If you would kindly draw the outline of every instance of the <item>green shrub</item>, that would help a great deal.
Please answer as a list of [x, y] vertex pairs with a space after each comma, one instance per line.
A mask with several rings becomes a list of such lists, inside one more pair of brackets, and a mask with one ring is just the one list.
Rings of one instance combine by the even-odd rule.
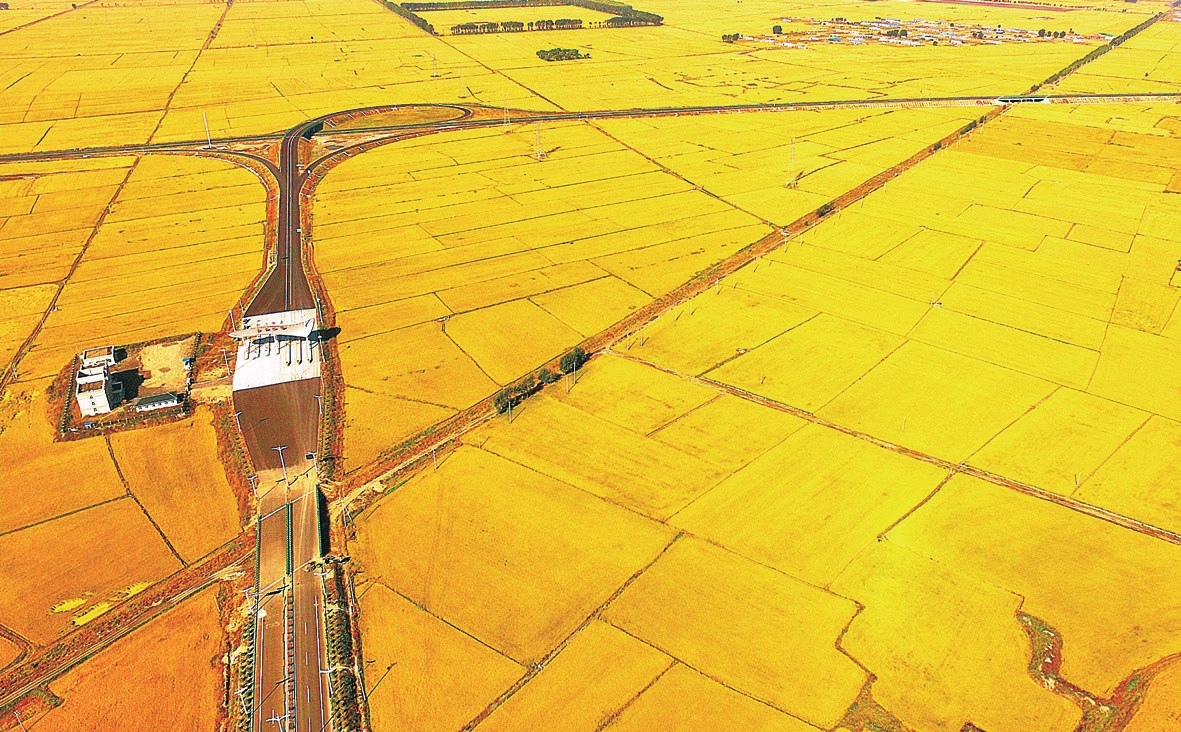
[[582, 366], [590, 358], [581, 347], [575, 347], [574, 349], [563, 356], [559, 363], [559, 368], [562, 373], [569, 373], [575, 370], [575, 368]]

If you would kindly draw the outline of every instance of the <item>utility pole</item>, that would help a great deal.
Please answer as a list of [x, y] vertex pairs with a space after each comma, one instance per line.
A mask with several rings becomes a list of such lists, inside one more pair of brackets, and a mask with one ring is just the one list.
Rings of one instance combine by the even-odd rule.
[[206, 133], [207, 135], [207, 144], [206, 149], [212, 148], [211, 137], [207, 117], [205, 111], [202, 111], [202, 115]]
[[313, 397], [316, 399], [318, 407], [318, 414], [321, 420], [323, 416], [322, 409], [322, 395], [318, 394], [314, 394]]
[[273, 447], [272, 449], [278, 452], [283, 474], [285, 484], [289, 486], [290, 484], [286, 469], [283, 451], [289, 447], [286, 445]]
[[240, 421], [240, 415], [243, 413], [240, 411], [235, 411], [234, 416], [237, 428], [240, 433], [242, 432]]

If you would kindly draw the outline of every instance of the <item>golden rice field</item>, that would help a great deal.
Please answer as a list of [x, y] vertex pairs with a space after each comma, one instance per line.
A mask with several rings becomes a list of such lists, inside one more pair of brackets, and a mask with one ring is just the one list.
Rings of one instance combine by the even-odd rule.
[[[319, 170], [306, 206], [307, 262], [334, 314], [344, 412], [340, 495], [371, 499], [331, 541], [354, 578], [364, 701], [373, 730], [766, 730], [796, 732], [1116, 732], [1110, 709], [1127, 732], [1181, 730], [1181, 507], [1176, 476], [1181, 468], [1181, 105], [1159, 104], [1017, 105], [804, 232], [788, 237], [783, 228], [993, 110], [993, 104], [646, 117], [503, 124], [387, 142]], [[665, 16], [662, 27], [434, 37], [370, 0], [13, 0], [0, 16], [0, 477], [8, 492], [0, 528], [0, 667], [49, 647], [240, 536], [244, 520], [226, 472], [221, 417], [201, 407], [184, 419], [76, 441], [57, 441], [52, 381], [83, 348], [221, 330], [266, 262], [277, 192], [236, 157], [120, 146], [276, 134], [318, 115], [381, 104], [385, 111], [344, 121], [317, 156], [366, 126], [449, 121], [457, 104], [500, 110], [569, 111], [1020, 94], [1170, 5], [1160, 0], [1072, 0], [1060, 3], [638, 0], [635, 7]], [[225, 585], [203, 590], [42, 685], [61, 705], [27, 721], [30, 729], [229, 729], [231, 630], [247, 616], [242, 597]], [[432, 458], [359, 487], [362, 470], [766, 236], [783, 240], [774, 250], [665, 311], [512, 410], [452, 436]], [[916, 46], [817, 42], [804, 49], [721, 41], [722, 34], [765, 36], [775, 24], [831, 19], [919, 19], [1087, 34], [1085, 42]], [[1054, 93], [1181, 93], [1181, 22], [1173, 15], [1043, 91]], [[605, 16], [592, 10], [556, 6], [427, 12], [433, 23]], [[548, 64], [535, 51], [575, 47], [590, 58]]]
[[[38, 268], [44, 282], [63, 278], [85, 246], [85, 251], [28, 353], [17, 366], [21, 378], [39, 378], [56, 374], [80, 350], [99, 345], [132, 343], [186, 332], [217, 332], [263, 265], [263, 232], [268, 192], [254, 172], [227, 162], [194, 157], [162, 155], [132, 159], [125, 168], [102, 169], [107, 186], [95, 188], [93, 196], [76, 202], [86, 215], [103, 217], [99, 226], [75, 234], [79, 222], [71, 208], [55, 213], [48, 203], [43, 216], [36, 210], [0, 230], [0, 238], [10, 229], [29, 234], [13, 240], [14, 267], [20, 266], [20, 256], [36, 257], [46, 250], [57, 258], [53, 267]], [[51, 187], [58, 176], [33, 177]], [[32, 323], [20, 336], [28, 337]], [[10, 166], [23, 171], [26, 165]]]
[[[1175, 12], [1171, 20], [1155, 24], [1119, 47], [1112, 53], [1083, 68], [1063, 81], [1059, 86], [1063, 91], [1078, 92], [1133, 93], [1175, 92], [1181, 89], [1181, 63], [1176, 56], [1181, 47], [1181, 23]], [[1161, 122], [1162, 129], [1176, 128], [1177, 122], [1175, 116]]]
[[[648, 106], [1014, 93], [1025, 89], [1085, 54], [1094, 43], [918, 48], [839, 45], [755, 51], [720, 42], [724, 33], [765, 34], [783, 17], [919, 17], [916, 5], [891, 0], [868, 6], [847, 0], [832, 6], [798, 0], [787, 4], [758, 0], [722, 13], [703, 0], [638, 4], [667, 18], [663, 27], [432, 37], [376, 3], [363, 0], [240, 0], [231, 4], [194, 0], [142, 0], [132, 5], [105, 2], [70, 5], [49, 0], [21, 0], [0, 15], [0, 124], [6, 126], [0, 152], [63, 149], [104, 144], [202, 139], [206, 123], [214, 137], [275, 133], [320, 114], [375, 104], [453, 102], [525, 109], [588, 109], [634, 107], [638, 97]], [[1052, 21], [1085, 34], [1118, 33], [1165, 7], [1162, 2], [1143, 0], [1134, 5], [1111, 2], [1062, 4], [1050, 17], [1036, 9], [925, 2], [922, 18], [1036, 29]], [[591, 54], [572, 75], [568, 64], [545, 63], [534, 52], [554, 46], [577, 47]], [[441, 27], [464, 16], [464, 11], [429, 12]], [[596, 15], [591, 11], [566, 9], [565, 16]]]
[[217, 700], [222, 693], [223, 641], [215, 589], [210, 589], [189, 599], [52, 683], [48, 688], [62, 703], [44, 715], [26, 719], [30, 729], [69, 731], [84, 729], [145, 729], [177, 726], [187, 729], [215, 729], [219, 712]]
[[[689, 279], [697, 272], [772, 232], [771, 223], [786, 223], [964, 125], [971, 117], [966, 110], [937, 109], [878, 112], [768, 113], [585, 123], [522, 125], [417, 138], [381, 147], [335, 166], [317, 187], [313, 207], [316, 234], [315, 261], [336, 310], [342, 368], [348, 386], [345, 441], [350, 470], [366, 464], [379, 452], [483, 398]], [[383, 415], [394, 408], [404, 417], [392, 426]]]
[[[1178, 584], [1181, 546], [1152, 532], [1181, 532], [1181, 512], [1172, 480], [1179, 462], [1177, 266], [1181, 253], [1170, 183], [1181, 140], [1165, 125], [1171, 106], [1016, 108], [622, 340], [587, 364], [577, 383], [557, 382], [503, 417], [465, 434], [461, 446], [404, 480], [359, 518], [354, 551], [362, 596], [376, 596], [479, 652], [481, 673], [461, 680], [443, 669], [373, 702], [391, 728], [529, 729], [553, 719], [570, 729], [658, 728], [672, 718], [684, 729], [868, 730], [885, 715], [901, 730], [1075, 731], [1088, 706], [1029, 672], [1034, 647], [1018, 615], [1052, 627], [1063, 646], [1052, 673], [1098, 703], [1141, 687], [1130, 729], [1170, 729], [1181, 605], [1165, 588]], [[362, 642], [401, 644], [403, 657], [435, 659], [436, 635], [396, 633], [369, 619]], [[465, 702], [446, 721], [438, 718], [441, 687]], [[728, 138], [662, 119], [720, 147]], [[635, 539], [614, 539], [625, 516]], [[666, 133], [670, 146], [690, 137]], [[622, 560], [614, 575], [600, 567]]]

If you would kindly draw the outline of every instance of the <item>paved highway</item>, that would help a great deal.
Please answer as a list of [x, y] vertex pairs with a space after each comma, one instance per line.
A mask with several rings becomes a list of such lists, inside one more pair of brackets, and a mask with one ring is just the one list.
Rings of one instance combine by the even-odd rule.
[[[965, 107], [995, 105], [1000, 96], [953, 96], [948, 97], [888, 98], [723, 105], [644, 108], [566, 112], [508, 110], [478, 105], [465, 105], [471, 112], [482, 110], [489, 114], [481, 118], [470, 114], [456, 120], [398, 125], [379, 125], [346, 129], [325, 129], [323, 133], [335, 136], [360, 136], [377, 132], [395, 132], [400, 130], [429, 129], [439, 131], [498, 125], [509, 123], [736, 113], [764, 111], [809, 111], [845, 108], [896, 108], [960, 106]], [[233, 150], [232, 145], [274, 141], [281, 138], [277, 133], [183, 141], [87, 147], [43, 152], [11, 153], [0, 155], [0, 162], [30, 162], [95, 155], [116, 155], [176, 151], [195, 152], [206, 151], [222, 155], [235, 155], [255, 159], [278, 173], [271, 162], [261, 156]], [[1060, 94], [1037, 94], [1051, 104], [1089, 104], [1172, 103], [1181, 102], [1181, 92], [1156, 92], [1133, 94], [1096, 93]], [[294, 127], [300, 134], [330, 118], [395, 110], [407, 106], [455, 108], [459, 105], [426, 103], [414, 105], [383, 105], [338, 111]], [[302, 171], [295, 168], [283, 172], [297, 180], [304, 177]], [[285, 149], [289, 141], [297, 142], [289, 132], [282, 136]], [[506, 118], [501, 112], [512, 112]], [[291, 152], [284, 151], [284, 160]]]
[[[321, 556], [318, 487], [314, 459], [307, 458], [317, 449], [320, 381], [318, 377], [235, 391], [234, 397], [247, 447], [258, 475], [259, 519], [257, 558], [257, 617], [256, 621], [253, 728], [258, 732], [276, 731], [320, 732], [328, 727], [329, 703], [325, 676], [319, 672], [326, 667], [321, 614], [324, 603], [321, 582], [314, 563]], [[310, 122], [291, 129], [282, 140], [277, 178], [279, 187], [278, 224], [274, 266], [245, 311], [247, 317], [315, 308], [315, 303], [302, 263], [299, 192], [305, 178], [300, 165], [301, 140], [306, 132], [317, 128]]]

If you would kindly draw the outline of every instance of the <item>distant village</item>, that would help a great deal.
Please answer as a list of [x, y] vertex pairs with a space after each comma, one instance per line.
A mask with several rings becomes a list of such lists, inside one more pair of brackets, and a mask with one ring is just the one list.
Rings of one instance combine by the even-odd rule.
[[907, 21], [885, 18], [863, 21], [850, 21], [840, 16], [827, 20], [782, 18], [785, 24], [802, 24], [806, 27], [789, 27], [785, 30], [783, 25], [774, 26], [771, 34], [758, 36], [735, 34], [722, 36], [726, 42], [753, 42], [788, 48], [807, 48], [809, 44], [830, 43], [845, 43], [856, 45], [871, 43], [900, 46], [935, 46], [1000, 45], [1005, 43], [1064, 42], [1080, 43], [1111, 40], [1108, 34], [1086, 35], [1076, 34], [1072, 28], [1049, 28], [1033, 30], [916, 19]]

